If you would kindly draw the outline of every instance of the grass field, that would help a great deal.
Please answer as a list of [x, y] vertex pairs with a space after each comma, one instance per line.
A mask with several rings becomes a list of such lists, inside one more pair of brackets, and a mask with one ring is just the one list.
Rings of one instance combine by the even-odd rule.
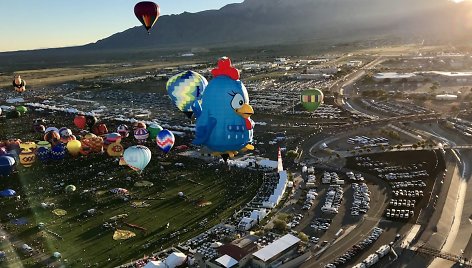
[[[141, 175], [125, 166], [119, 166], [117, 160], [103, 154], [98, 154], [42, 163], [38, 162], [28, 169], [18, 165], [17, 172], [6, 178], [0, 178], [0, 189], [12, 188], [21, 196], [21, 200], [4, 198], [0, 200], [2, 208], [0, 218], [5, 230], [17, 240], [28, 244], [48, 256], [57, 251], [62, 252], [62, 260], [67, 262], [71, 267], [82, 267], [86, 264], [94, 264], [98, 263], [98, 267], [112, 267], [157, 251], [192, 237], [213, 225], [229, 217], [242, 205], [254, 196], [262, 180], [261, 174], [244, 170], [232, 169], [222, 165], [207, 166], [204, 162], [179, 156], [173, 150], [167, 157], [158, 151], [154, 143], [148, 142], [147, 146], [152, 150], [152, 161]], [[33, 116], [31, 114], [18, 119], [1, 119], [0, 139], [17, 137], [25, 141], [39, 139], [38, 135], [31, 132]], [[102, 227], [109, 218], [122, 214], [128, 214], [125, 219], [117, 221], [116, 228], [135, 232], [136, 236], [128, 240], [115, 241], [112, 237], [115, 230]], [[43, 209], [40, 205], [43, 201], [55, 203], [56, 207], [68, 211], [66, 216], [57, 216], [52, 213], [52, 208]], [[127, 202], [108, 190], [119, 186], [129, 190], [131, 197]], [[26, 256], [17, 249], [17, 253], [25, 267], [44, 267], [43, 264], [33, 264], [37, 260]], [[56, 127], [67, 126], [73, 130], [72, 118], [65, 116], [54, 117]], [[153, 187], [134, 187], [135, 182], [143, 180], [153, 182]], [[151, 206], [143, 208], [135, 208], [130, 205], [134, 201], [144, 201]], [[11, 219], [27, 218], [28, 224], [20, 226], [12, 224]], [[74, 184], [78, 190], [69, 194], [65, 192], [65, 185]], [[41, 222], [45, 224], [46, 229], [59, 235], [59, 237], [36, 227]], [[124, 146], [134, 144], [134, 140], [130, 137], [123, 141]], [[14, 260], [9, 262], [7, 267], [18, 267], [18, 262]], [[2, 243], [0, 250], [7, 250], [10, 243]], [[127, 223], [145, 228], [146, 232], [125, 224]], [[95, 208], [96, 212], [93, 216], [85, 212]], [[185, 167], [175, 167], [176, 162], [184, 163]], [[183, 192], [187, 198], [180, 198], [177, 192]], [[206, 202], [210, 205], [200, 207], [199, 204]], [[12, 213], [14, 217], [7, 217], [7, 213]], [[206, 224], [200, 224], [204, 219], [208, 220]], [[176, 145], [183, 144], [178, 139]]]

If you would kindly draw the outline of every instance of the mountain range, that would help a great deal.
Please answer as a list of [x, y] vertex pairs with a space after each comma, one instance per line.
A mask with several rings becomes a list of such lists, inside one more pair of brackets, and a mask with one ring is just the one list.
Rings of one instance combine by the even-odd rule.
[[343, 41], [360, 40], [378, 37], [414, 37], [445, 41], [468, 38], [472, 23], [472, 4], [466, 2], [456, 3], [446, 0], [283, 0], [246, 0], [242, 3], [228, 5], [218, 10], [212, 10], [195, 13], [184, 13], [177, 15], [163, 16], [159, 18], [149, 37], [143, 27], [134, 27], [88, 45], [89, 48], [113, 49], [132, 48], [163, 48], [174, 47], [190, 48], [194, 47], [245, 46], [272, 44], [284, 44], [302, 42], [315, 42], [321, 40]]
[[211, 10], [194, 13], [184, 13], [177, 15], [165, 15], [160, 17], [149, 35], [142, 26], [137, 26], [112, 35], [96, 42], [77, 47], [44, 50], [0, 53], [0, 61], [7, 63], [18, 63], [18, 58], [13, 55], [21, 55], [37, 61], [48, 62], [53, 55], [58, 58], [66, 56], [92, 55], [98, 51], [103, 58], [108, 52], [128, 50], [177, 49], [188, 52], [192, 49], [202, 49], [232, 47], [258, 47], [272, 45], [284, 45], [305, 43], [314, 45], [322, 43], [331, 44], [364, 41], [374, 39], [426, 40], [437, 43], [448, 44], [458, 41], [466, 42], [471, 40], [472, 26], [472, 2], [455, 3], [449, 0], [246, 0], [241, 3], [229, 4], [218, 10]]

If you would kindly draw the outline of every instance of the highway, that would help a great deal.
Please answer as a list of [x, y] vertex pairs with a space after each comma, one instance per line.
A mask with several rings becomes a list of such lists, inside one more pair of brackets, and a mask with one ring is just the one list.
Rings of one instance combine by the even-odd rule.
[[[377, 123], [386, 124], [393, 122], [409, 122], [411, 127], [407, 131], [412, 131], [412, 135], [419, 133], [435, 139], [445, 144], [445, 149], [450, 149], [457, 161], [458, 168], [452, 177], [450, 192], [441, 193], [447, 196], [448, 201], [444, 208], [436, 208], [433, 212], [442, 224], [447, 224], [444, 233], [435, 233], [430, 231], [423, 234], [423, 229], [419, 233], [423, 240], [425, 235], [435, 241], [437, 249], [445, 253], [449, 253], [471, 259], [472, 255], [472, 243], [471, 239], [472, 233], [472, 186], [470, 162], [472, 158], [472, 139], [461, 135], [457, 131], [444, 128], [437, 123], [413, 123], [420, 117], [416, 116], [406, 116], [395, 118], [387, 118], [379, 119], [377, 115], [368, 113], [367, 117], [376, 118], [370, 123], [373, 128]], [[369, 232], [367, 226], [371, 229], [372, 223], [378, 224], [378, 220], [370, 218], [371, 224], [365, 225], [365, 221], [361, 222], [347, 237], [336, 244], [336, 249], [330, 249], [318, 258], [313, 258], [301, 267], [320, 267], [345, 251], [351, 246], [361, 240], [361, 236]], [[380, 57], [367, 64], [364, 68], [356, 70], [333, 84], [329, 90], [339, 92], [341, 96], [349, 96], [351, 92], [343, 92], [364, 75], [366, 69], [372, 68], [383, 62], [386, 58]], [[306, 148], [309, 156], [315, 157], [322, 143], [329, 143], [348, 135], [349, 131], [347, 128], [344, 133], [334, 136], [326, 137]], [[409, 258], [401, 263], [397, 262], [398, 267], [413, 267], [425, 259], [420, 255], [408, 254]], [[452, 267], [454, 263], [445, 259], [436, 258], [431, 262], [429, 267]], [[342, 98], [342, 104], [345, 109], [354, 113], [366, 115], [365, 112], [358, 111]], [[441, 115], [436, 114], [420, 115], [421, 120], [439, 119]], [[349, 156], [341, 152], [337, 152], [342, 156]], [[414, 148], [407, 148], [404, 150], [411, 150]], [[371, 153], [376, 152], [375, 148]], [[405, 226], [406, 229], [412, 226]], [[379, 217], [383, 211], [384, 207], [381, 211]]]

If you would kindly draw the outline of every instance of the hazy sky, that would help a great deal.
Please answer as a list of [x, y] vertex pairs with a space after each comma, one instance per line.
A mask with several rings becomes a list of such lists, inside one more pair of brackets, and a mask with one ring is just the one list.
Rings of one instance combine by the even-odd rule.
[[[134, 15], [133, 7], [140, 0], [6, 0], [0, 0], [0, 32], [2, 36], [0, 40], [0, 51], [9, 51], [78, 45], [94, 42], [116, 33], [141, 24]], [[211, 9], [218, 9], [229, 3], [244, 2], [240, 0], [157, 0], [156, 2], [160, 7], [161, 15], [179, 14], [185, 11], [194, 12]]]

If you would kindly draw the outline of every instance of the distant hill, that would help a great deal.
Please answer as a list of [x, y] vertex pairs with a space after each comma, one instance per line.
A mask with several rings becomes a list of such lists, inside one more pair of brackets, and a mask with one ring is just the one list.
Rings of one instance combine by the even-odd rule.
[[184, 48], [201, 47], [214, 47], [232, 45], [284, 44], [305, 41], [327, 40], [340, 41], [362, 40], [366, 38], [381, 37], [421, 37], [441, 41], [462, 38], [468, 33], [471, 19], [467, 17], [472, 9], [472, 5], [468, 3], [455, 4], [448, 0], [306, 0], [247, 0], [242, 3], [228, 5], [218, 10], [213, 10], [196, 13], [187, 13], [160, 17], [149, 37], [143, 27], [135, 27], [86, 46], [92, 48], [135, 48], [180, 47]]
[[99, 57], [117, 60], [129, 58], [131, 54], [124, 53], [120, 54], [124, 50], [130, 53], [134, 51], [144, 57], [141, 50], [172, 49], [191, 50], [224, 47], [253, 47], [271, 45], [281, 45], [307, 43], [314, 45], [344, 43], [374, 39], [423, 40], [444, 44], [471, 40], [472, 26], [472, 1], [456, 4], [449, 0], [246, 0], [242, 3], [231, 4], [217, 10], [161, 16], [149, 36], [142, 26], [137, 26], [90, 44], [78, 47], [7, 53], [0, 53], [0, 65], [13, 64], [16, 69], [19, 62], [29, 63], [34, 62], [48, 64], [53, 61], [58, 65], [62, 65], [73, 57], [80, 59], [94, 58], [100, 50]]

